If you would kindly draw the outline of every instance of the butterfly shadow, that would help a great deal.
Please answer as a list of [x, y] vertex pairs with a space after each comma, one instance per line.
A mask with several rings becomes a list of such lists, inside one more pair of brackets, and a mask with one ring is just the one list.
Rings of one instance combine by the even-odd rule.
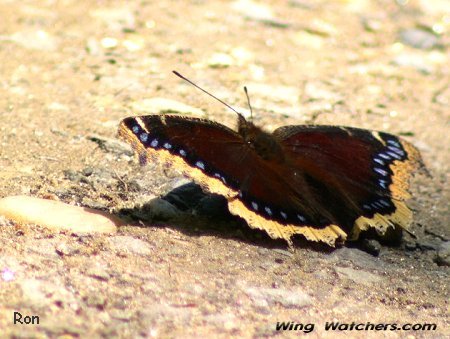
[[[263, 231], [250, 228], [243, 218], [233, 215], [229, 212], [226, 199], [221, 195], [205, 193], [200, 186], [194, 183], [188, 183], [174, 189], [163, 196], [152, 200], [142, 205], [131, 208], [126, 208], [116, 211], [116, 215], [132, 224], [142, 227], [168, 227], [181, 232], [185, 235], [195, 237], [208, 235], [228, 239], [233, 239], [262, 247], [273, 249], [288, 249], [287, 242], [281, 239], [272, 239]], [[295, 237], [294, 242], [295, 248], [302, 248], [325, 252], [332, 252], [333, 248], [321, 243], [310, 242], [300, 237]]]

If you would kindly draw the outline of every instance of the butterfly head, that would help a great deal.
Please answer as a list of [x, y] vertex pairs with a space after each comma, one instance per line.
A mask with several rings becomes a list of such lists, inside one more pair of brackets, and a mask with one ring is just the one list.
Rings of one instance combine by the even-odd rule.
[[258, 155], [265, 160], [283, 162], [284, 159], [282, 150], [280, 145], [276, 139], [272, 134], [268, 133], [250, 121], [248, 121], [240, 114], [238, 114], [238, 132], [242, 137], [247, 146], [255, 150]]

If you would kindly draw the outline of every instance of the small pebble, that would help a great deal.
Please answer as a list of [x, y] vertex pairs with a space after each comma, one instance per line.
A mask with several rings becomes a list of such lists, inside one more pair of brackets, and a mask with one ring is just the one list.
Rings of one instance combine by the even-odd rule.
[[450, 266], [450, 241], [448, 241], [443, 243], [438, 247], [436, 259], [436, 263], [438, 263], [438, 265], [446, 266]]
[[123, 41], [123, 45], [128, 51], [133, 52], [141, 50], [145, 45], [145, 39], [139, 36], [135, 36], [131, 38]]
[[151, 219], [166, 220], [170, 220], [176, 217], [181, 213], [178, 209], [167, 201], [159, 198], [157, 198], [152, 200], [148, 203], [142, 207], [149, 212]]
[[349, 267], [335, 267], [334, 269], [338, 274], [340, 277], [344, 277], [351, 280], [356, 283], [361, 284], [369, 285], [370, 284], [379, 282], [383, 279], [381, 277], [372, 273], [365, 271], [361, 270], [357, 270]]
[[404, 246], [406, 250], [410, 251], [414, 251], [417, 247], [417, 243], [414, 241], [404, 241]]
[[271, 8], [267, 5], [256, 2], [249, 0], [237, 0], [232, 5], [232, 9], [249, 19], [257, 21], [266, 21], [274, 19], [274, 15]]
[[371, 32], [377, 32], [381, 30], [382, 28], [382, 22], [379, 20], [368, 18], [362, 18], [362, 23], [366, 31]]
[[114, 38], [108, 37], [104, 37], [100, 42], [101, 46], [106, 49], [111, 49], [117, 47], [118, 43], [118, 40]]
[[56, 37], [47, 32], [43, 30], [27, 30], [25, 31], [17, 32], [10, 36], [10, 40], [18, 44], [27, 49], [31, 49], [43, 51], [55, 51], [58, 47], [58, 41]]
[[55, 248], [56, 253], [61, 256], [70, 256], [78, 254], [80, 252], [80, 248], [79, 245], [71, 245], [67, 243], [59, 243]]
[[356, 248], [349, 248], [346, 247], [335, 250], [332, 255], [326, 257], [326, 261], [333, 262], [338, 262], [349, 261], [354, 265], [360, 268], [365, 269], [382, 269], [386, 270], [386, 266], [384, 261]]
[[415, 48], [422, 49], [430, 49], [434, 48], [439, 47], [440, 43], [439, 38], [434, 34], [428, 31], [421, 29], [414, 28], [412, 29], [403, 30], [399, 34], [399, 38], [403, 43]]
[[76, 171], [69, 169], [63, 171], [65, 178], [71, 181], [78, 182], [83, 178], [82, 174]]
[[92, 167], [88, 167], [84, 168], [81, 172], [84, 176], [91, 176], [93, 174], [94, 170]]
[[18, 223], [35, 224], [48, 228], [54, 231], [71, 231], [75, 233], [112, 233], [116, 232], [118, 226], [123, 224], [121, 220], [107, 213], [97, 210], [69, 205], [59, 201], [48, 200], [26, 196], [10, 196], [0, 200], [0, 214]]
[[97, 143], [100, 148], [101, 149], [108, 152], [116, 154], [124, 154], [128, 156], [133, 156], [134, 153], [131, 148], [127, 143], [120, 141], [116, 139], [104, 137], [99, 135], [91, 135], [87, 137], [87, 139], [93, 142]]
[[363, 244], [362, 242], [363, 248], [366, 252], [375, 256], [378, 256], [380, 252], [381, 248], [381, 246], [379, 242], [377, 240], [373, 239], [364, 239]]
[[226, 68], [230, 66], [234, 63], [234, 59], [229, 55], [224, 53], [215, 53], [208, 59], [207, 63], [209, 67], [214, 68]]
[[270, 305], [274, 305], [279, 304], [287, 308], [299, 308], [308, 306], [312, 304], [312, 301], [309, 295], [302, 291], [298, 289], [289, 290], [285, 289], [264, 288], [248, 287], [245, 292], [252, 299], [257, 306], [262, 307], [266, 307]]
[[126, 252], [135, 254], [140, 255], [149, 255], [153, 252], [151, 248], [148, 243], [142, 240], [135, 238], [131, 236], [116, 236], [108, 239], [108, 241], [113, 250], [120, 252]]

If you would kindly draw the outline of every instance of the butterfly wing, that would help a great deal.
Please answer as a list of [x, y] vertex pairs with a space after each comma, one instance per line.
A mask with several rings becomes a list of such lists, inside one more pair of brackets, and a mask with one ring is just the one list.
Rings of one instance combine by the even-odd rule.
[[353, 238], [361, 231], [373, 227], [382, 233], [395, 224], [407, 229], [412, 219], [411, 212], [402, 201], [409, 198], [409, 179], [413, 170], [424, 166], [419, 153], [410, 143], [390, 134], [354, 128], [333, 126], [285, 126], [276, 130], [272, 135], [279, 140], [292, 168], [301, 168], [310, 188], [314, 191], [317, 202], [334, 217], [333, 221], [341, 225], [348, 231], [353, 226]]
[[121, 123], [119, 129], [119, 135], [131, 144], [137, 150], [140, 157], [144, 162], [150, 158], [156, 158], [164, 162], [175, 162], [177, 166], [183, 164], [181, 170], [189, 172], [193, 170], [198, 170], [230, 187], [235, 189], [246, 174], [245, 172], [236, 172], [236, 163], [241, 163], [243, 139], [237, 133], [223, 125], [207, 120], [187, 117], [167, 115], [148, 115], [150, 116], [132, 117], [124, 119]]

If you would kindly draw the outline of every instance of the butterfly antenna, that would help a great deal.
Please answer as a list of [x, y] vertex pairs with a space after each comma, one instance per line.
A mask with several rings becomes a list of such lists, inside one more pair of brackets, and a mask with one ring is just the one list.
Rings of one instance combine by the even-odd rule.
[[244, 90], [247, 98], [248, 104], [250, 111], [250, 121], [253, 121], [253, 115], [252, 108], [249, 96], [247, 87], [245, 86], [244, 85]]
[[193, 82], [182, 75], [176, 71], [173, 71], [174, 74], [180, 78], [186, 81], [192, 85], [218, 101], [233, 111], [240, 116], [243, 116], [238, 111], [228, 104], [226, 103], [222, 100], [210, 93]]

